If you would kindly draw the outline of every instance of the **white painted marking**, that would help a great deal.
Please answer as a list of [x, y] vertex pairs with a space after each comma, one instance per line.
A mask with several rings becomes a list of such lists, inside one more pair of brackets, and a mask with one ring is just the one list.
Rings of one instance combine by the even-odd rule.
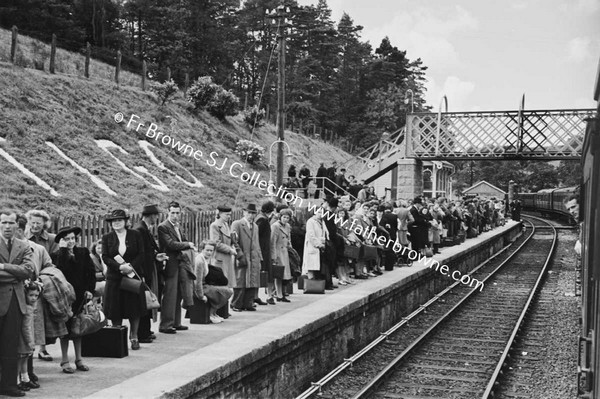
[[159, 191], [166, 192], [170, 191], [168, 187], [159, 179], [155, 176], [149, 172], [148, 172], [146, 168], [140, 166], [134, 167], [136, 170], [149, 176], [156, 181], [157, 184], [154, 184], [147, 180], [142, 176], [126, 166], [124, 162], [117, 158], [109, 149], [113, 148], [125, 155], [129, 155], [130, 154], [121, 147], [115, 143], [109, 140], [99, 139], [101, 140], [94, 140], [98, 146], [114, 159], [123, 169], [149, 185]]
[[173, 175], [180, 180], [185, 184], [191, 187], [201, 188], [205, 186], [195, 177], [195, 176], [179, 163], [170, 157], [169, 156], [170, 161], [171, 161], [184, 170], [192, 177], [193, 183], [186, 180], [173, 171], [166, 167], [155, 155], [151, 150], [154, 146], [150, 143], [144, 140], [141, 140], [137, 142], [154, 164], [162, 170], [165, 170], [169, 173]]
[[[0, 155], [6, 159], [10, 163], [13, 165], [28, 177], [32, 179], [40, 186], [46, 190], [48, 190], [52, 196], [58, 197], [62, 196], [58, 193], [49, 185], [43, 180], [37, 176], [4, 150], [0, 148]], [[6, 139], [2, 138], [0, 142], [5, 143]]]
[[110, 189], [104, 181], [90, 173], [86, 168], [84, 168], [78, 164], [63, 152], [53, 143], [46, 141], [46, 145], [55, 150], [62, 158], [66, 160], [74, 167], [80, 172], [88, 176], [92, 182], [98, 186], [98, 187], [106, 192], [111, 195], [117, 196], [117, 193]]

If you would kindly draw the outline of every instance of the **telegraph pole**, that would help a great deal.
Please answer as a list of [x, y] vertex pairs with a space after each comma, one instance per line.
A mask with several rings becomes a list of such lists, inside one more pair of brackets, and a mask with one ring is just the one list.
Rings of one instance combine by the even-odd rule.
[[277, 122], [278, 145], [277, 148], [277, 163], [276, 186], [279, 187], [283, 185], [283, 171], [284, 165], [283, 146], [285, 122], [285, 65], [286, 39], [285, 35], [286, 23], [286, 10], [282, 3], [277, 8], [277, 17], [279, 25], [278, 30], [279, 53], [278, 74], [278, 99]]

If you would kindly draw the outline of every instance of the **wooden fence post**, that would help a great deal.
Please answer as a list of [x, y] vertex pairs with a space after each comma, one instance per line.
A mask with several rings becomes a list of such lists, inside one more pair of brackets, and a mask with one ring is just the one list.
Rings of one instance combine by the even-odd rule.
[[119, 49], [117, 52], [117, 59], [115, 73], [115, 81], [117, 84], [118, 86], [119, 82], [119, 77], [121, 65], [121, 52]]
[[87, 42], [86, 45], [86, 56], [85, 61], [84, 76], [87, 78], [89, 78], [89, 67], [91, 55], [91, 46], [89, 42]]
[[15, 63], [16, 56], [17, 42], [18, 33], [18, 29], [15, 25], [12, 28], [12, 33], [11, 50], [10, 57], [11, 63]]
[[147, 66], [147, 64], [145, 60], [142, 63], [142, 73], [141, 82], [142, 90], [145, 91], [146, 85]]
[[56, 35], [54, 34], [53, 33], [52, 38], [51, 49], [49, 70], [53, 75], [55, 72], [55, 68], [56, 48]]
[[185, 75], [184, 90], [184, 97], [186, 97], [188, 88], [189, 88], [189, 72], [186, 71]]

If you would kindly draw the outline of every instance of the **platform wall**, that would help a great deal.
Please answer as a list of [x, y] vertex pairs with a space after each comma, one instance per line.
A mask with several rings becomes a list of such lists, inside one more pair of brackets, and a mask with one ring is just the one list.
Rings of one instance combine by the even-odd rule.
[[[316, 381], [400, 320], [455, 280], [427, 267], [401, 280], [392, 282], [383, 278], [389, 273], [354, 286], [354, 300], [348, 301], [349, 295], [328, 295], [321, 308], [313, 311], [314, 320], [244, 355], [234, 362], [228, 364], [169, 393], [165, 393], [162, 397], [223, 398], [293, 398], [309, 387], [311, 382]], [[521, 231], [517, 223], [500, 234], [472, 245], [467, 249], [445, 257], [443, 264], [447, 264], [451, 270], [460, 270], [463, 274], [487, 259], [516, 237]], [[378, 280], [382, 285], [374, 287]]]

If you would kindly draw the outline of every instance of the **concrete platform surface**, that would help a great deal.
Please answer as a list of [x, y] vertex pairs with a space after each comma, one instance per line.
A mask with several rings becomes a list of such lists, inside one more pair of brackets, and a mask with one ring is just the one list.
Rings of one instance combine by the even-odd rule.
[[[340, 287], [323, 295], [308, 295], [294, 287], [294, 293], [290, 297], [291, 303], [278, 303], [274, 305], [258, 306], [256, 312], [231, 312], [232, 316], [222, 323], [205, 325], [190, 324], [186, 318], [183, 324], [189, 326], [189, 330], [170, 335], [158, 333], [158, 326], [155, 322], [152, 327], [158, 338], [151, 344], [141, 344], [141, 350], [129, 352], [129, 356], [123, 359], [103, 358], [84, 358], [84, 362], [91, 368], [88, 372], [77, 371], [72, 375], [62, 373], [60, 367], [60, 348], [58, 344], [48, 346], [47, 350], [55, 359], [51, 362], [39, 360], [36, 351], [34, 359], [35, 372], [40, 378], [41, 389], [27, 391], [27, 398], [152, 398], [167, 394], [173, 398], [178, 388], [224, 365], [234, 363], [244, 355], [251, 355], [268, 349], [271, 342], [295, 337], [293, 333], [314, 320], [329, 318], [337, 312], [342, 312], [347, 304], [357, 301], [367, 301], [370, 294], [401, 280], [410, 280], [425, 272], [427, 265], [415, 262], [412, 267], [401, 267], [367, 280], [355, 280], [355, 284]], [[516, 222], [509, 221], [506, 225], [485, 233], [458, 246], [441, 248], [441, 253], [434, 257], [441, 265], [481, 243], [514, 227]], [[260, 289], [260, 296], [265, 299], [264, 289]], [[71, 346], [71, 362], [75, 357]]]

